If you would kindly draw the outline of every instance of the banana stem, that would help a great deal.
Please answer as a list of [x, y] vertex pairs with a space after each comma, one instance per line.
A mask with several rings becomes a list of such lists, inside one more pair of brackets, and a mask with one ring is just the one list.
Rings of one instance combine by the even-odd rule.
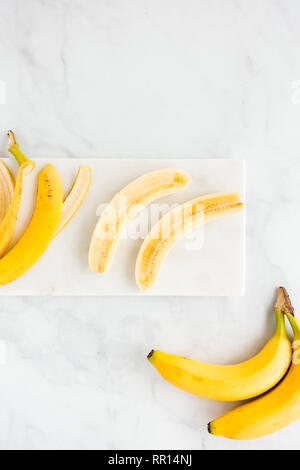
[[17, 144], [14, 133], [10, 130], [9, 132], [8, 130], [9, 144], [9, 148]]
[[300, 324], [299, 320], [295, 316], [288, 313], [286, 313], [286, 315], [289, 321], [294, 333], [295, 338], [300, 338]]
[[286, 289], [283, 287], [279, 287], [278, 289], [278, 293], [276, 302], [274, 308], [275, 312], [279, 311], [286, 314], [294, 315], [294, 309], [292, 305], [288, 294]]
[[300, 322], [297, 318], [294, 313], [294, 309], [290, 300], [287, 290], [283, 287], [279, 287], [278, 294], [274, 309], [277, 316], [277, 320], [279, 321], [279, 315], [282, 314], [286, 315], [289, 321], [294, 333], [295, 338], [300, 339]]
[[276, 334], [283, 337], [284, 336], [288, 337], [287, 336], [286, 328], [285, 324], [284, 313], [280, 311], [276, 310], [275, 309], [276, 321]]
[[10, 130], [8, 133], [9, 141], [9, 145], [8, 150], [15, 158], [20, 166], [24, 163], [29, 162], [28, 158], [22, 153], [17, 142], [16, 141], [14, 133]]

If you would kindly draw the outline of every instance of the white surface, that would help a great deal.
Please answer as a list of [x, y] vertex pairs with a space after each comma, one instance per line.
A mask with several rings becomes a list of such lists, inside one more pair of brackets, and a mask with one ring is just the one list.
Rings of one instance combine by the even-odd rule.
[[[67, 194], [75, 178], [79, 165], [88, 165], [91, 169], [92, 179], [88, 194], [79, 211], [64, 230], [57, 236], [37, 263], [21, 277], [13, 282], [0, 288], [0, 295], [176, 295], [244, 295], [244, 247], [245, 241], [244, 212], [202, 226], [176, 245], [169, 254], [163, 267], [157, 284], [146, 292], [142, 292], [138, 287], [135, 280], [135, 263], [143, 239], [148, 233], [148, 226], [155, 224], [161, 214], [165, 213], [176, 205], [203, 195], [218, 192], [238, 192], [244, 202], [244, 163], [232, 160], [215, 160], [195, 159], [191, 160], [97, 159], [39, 159], [33, 172], [26, 177], [23, 202], [12, 246], [20, 237], [30, 220], [35, 202], [37, 174], [46, 163], [52, 163], [58, 170]], [[88, 252], [91, 239], [102, 206], [107, 205], [118, 191], [143, 174], [164, 168], [179, 168], [192, 175], [192, 183], [183, 190], [156, 201], [143, 210], [122, 235], [113, 265], [109, 271], [101, 275], [88, 271]], [[16, 163], [5, 158], [5, 163], [16, 172]]]
[[7, 364], [0, 367], [0, 448], [100, 448], [299, 449], [300, 421], [274, 435], [252, 442], [235, 442], [207, 435], [206, 423], [236, 404], [217, 403], [191, 396], [166, 383], [146, 360], [146, 355], [152, 347], [213, 362], [231, 363], [248, 358], [260, 348], [272, 334], [274, 325], [271, 310], [276, 286], [283, 284], [289, 289], [296, 309], [300, 310], [299, 270], [300, 128], [300, 105], [293, 87], [300, 78], [299, 0], [84, 0], [12, 0], [0, 3], [0, 74], [7, 85], [7, 104], [0, 106], [1, 156], [8, 156], [5, 131], [12, 126], [26, 152], [33, 157], [168, 157], [245, 158], [247, 165], [247, 253], [246, 296], [238, 298], [123, 297], [119, 298], [0, 298], [0, 338], [7, 343]]

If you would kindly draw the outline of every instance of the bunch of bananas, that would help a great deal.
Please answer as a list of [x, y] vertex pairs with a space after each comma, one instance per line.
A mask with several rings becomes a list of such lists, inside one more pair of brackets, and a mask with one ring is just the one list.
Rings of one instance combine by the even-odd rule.
[[[148, 359], [163, 377], [168, 381], [181, 389], [199, 396], [216, 400], [227, 401], [235, 401], [256, 398], [209, 423], [208, 431], [212, 434], [238, 440], [246, 440], [258, 438], [277, 431], [298, 419], [300, 415], [300, 359], [297, 352], [300, 346], [300, 323], [296, 317], [285, 287], [280, 287], [274, 309], [276, 317], [276, 327], [275, 334], [258, 355], [251, 359], [241, 364], [226, 366], [208, 364], [155, 350], [150, 351]], [[292, 326], [294, 334], [293, 345], [289, 340], [285, 325], [285, 315]]]
[[23, 234], [14, 246], [10, 250], [9, 247], [16, 225], [24, 190], [25, 177], [35, 168], [35, 164], [22, 153], [12, 131], [9, 131], [9, 150], [19, 164], [18, 171], [15, 182], [7, 166], [1, 161], [0, 166], [0, 189], [1, 193], [0, 222], [0, 285], [6, 284], [18, 278], [36, 262], [44, 252], [52, 240], [70, 220], [76, 212], [85, 198], [90, 184], [91, 175], [89, 167], [80, 167], [75, 182], [68, 195], [63, 200], [63, 190], [60, 176], [53, 165], [46, 165], [39, 173], [35, 208], [31, 221]]

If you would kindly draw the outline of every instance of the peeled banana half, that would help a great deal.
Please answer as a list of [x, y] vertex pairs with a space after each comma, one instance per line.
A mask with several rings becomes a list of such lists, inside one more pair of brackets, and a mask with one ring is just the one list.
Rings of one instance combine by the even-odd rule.
[[148, 204], [157, 199], [172, 193], [182, 190], [190, 183], [191, 179], [189, 175], [182, 170], [174, 169], [165, 169], [149, 173], [142, 176], [127, 186], [116, 195], [104, 211], [97, 224], [91, 242], [89, 252], [89, 266], [91, 271], [102, 273], [106, 271], [111, 265], [118, 245], [121, 233], [128, 223]]
[[209, 364], [179, 356], [165, 353], [160, 351], [153, 351], [149, 354], [148, 359], [162, 376], [169, 382], [179, 388], [190, 393], [206, 398], [223, 401], [236, 401], [248, 399], [260, 395], [269, 390], [279, 382], [288, 370], [291, 362], [292, 348], [286, 332], [283, 312], [276, 310], [276, 332], [259, 354], [247, 361], [236, 365], [225, 366]]
[[290, 424], [300, 418], [300, 323], [295, 315], [287, 294], [284, 288], [281, 288], [281, 292], [276, 307], [277, 311], [285, 314], [290, 322], [294, 333], [293, 352], [292, 364], [288, 372], [282, 381], [274, 388], [264, 395], [236, 408], [228, 413], [213, 421], [208, 426], [208, 430], [212, 434], [238, 440], [247, 440], [259, 438], [275, 432]]
[[136, 281], [138, 285], [142, 290], [146, 290], [153, 286], [158, 278], [161, 267], [168, 253], [175, 243], [183, 237], [204, 223], [232, 214], [239, 212], [243, 206], [237, 193], [216, 193], [191, 200], [167, 213], [154, 227], [144, 241], [137, 258], [136, 267]]

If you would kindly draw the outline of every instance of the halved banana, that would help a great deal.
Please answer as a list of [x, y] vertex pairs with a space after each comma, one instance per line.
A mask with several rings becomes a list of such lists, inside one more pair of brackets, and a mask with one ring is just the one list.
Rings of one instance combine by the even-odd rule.
[[82, 203], [85, 198], [89, 188], [91, 180], [91, 171], [90, 167], [86, 166], [81, 166], [78, 171], [76, 178], [72, 187], [70, 191], [64, 200], [59, 221], [58, 226], [54, 234], [54, 237], [60, 232], [71, 219], [75, 214], [78, 210]]
[[0, 160], [0, 224], [5, 216], [10, 206], [13, 197], [14, 191], [14, 180], [10, 172], [10, 171], [4, 163], [4, 162]]
[[89, 266], [91, 271], [103, 273], [110, 267], [119, 241], [122, 229], [148, 204], [159, 198], [183, 189], [190, 183], [191, 179], [189, 175], [182, 170], [174, 169], [163, 169], [146, 174], [134, 181], [117, 194], [105, 210], [97, 224], [91, 242], [89, 252]]
[[243, 204], [239, 200], [239, 194], [235, 193], [217, 193], [197, 198], [177, 207], [162, 217], [150, 232], [144, 241], [139, 253], [136, 264], [136, 281], [138, 285], [142, 290], [146, 290], [153, 286], [157, 279], [162, 265], [168, 253], [175, 243], [203, 223], [208, 222], [238, 212], [243, 208]]

